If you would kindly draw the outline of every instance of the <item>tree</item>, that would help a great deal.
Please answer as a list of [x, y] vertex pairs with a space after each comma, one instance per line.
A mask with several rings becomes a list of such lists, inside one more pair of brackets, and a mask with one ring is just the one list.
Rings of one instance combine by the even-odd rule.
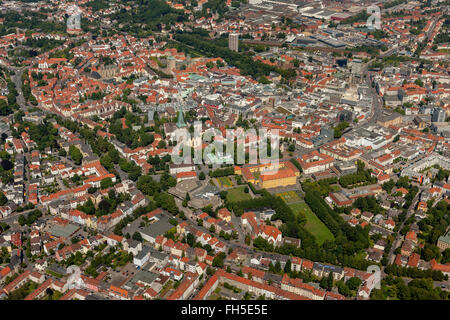
[[186, 237], [186, 243], [191, 247], [193, 247], [195, 242], [195, 238], [193, 234], [192, 233], [188, 233]]
[[4, 193], [2, 192], [0, 192], [0, 206], [2, 206], [6, 204], [8, 200]]
[[419, 86], [421, 87], [425, 86], [424, 85], [423, 81], [419, 78], [417, 78], [414, 83]]
[[158, 148], [161, 149], [166, 148], [166, 144], [167, 145], [165, 141], [164, 140], [160, 140], [158, 144]]
[[351, 296], [352, 294], [351, 290], [349, 289], [345, 283], [341, 280], [336, 283], [337, 289], [338, 287], [338, 292], [343, 295], [347, 297]]
[[61, 148], [58, 153], [58, 155], [62, 157], [66, 157], [67, 155], [67, 151], [66, 153], [65, 149]]
[[160, 192], [161, 187], [159, 183], [155, 181], [152, 177], [148, 175], [143, 175], [145, 176], [140, 176], [137, 181], [137, 188], [145, 194], [151, 196], [152, 196], [156, 193]]
[[288, 260], [287, 261], [285, 265], [284, 271], [287, 273], [290, 273], [291, 271], [291, 261], [290, 259]]
[[333, 287], [333, 272], [330, 272], [327, 278], [327, 286], [328, 292], [329, 290], [330, 292]]
[[275, 269], [276, 273], [280, 273], [282, 269], [281, 270], [281, 265], [279, 261], [278, 260], [275, 264]]
[[112, 187], [114, 184], [111, 178], [108, 177], [108, 178], [103, 179], [100, 184], [100, 187], [102, 190], [105, 189]]
[[352, 290], [357, 290], [361, 284], [362, 283], [361, 279], [360, 279], [356, 277], [351, 277], [351, 278], [347, 280], [346, 284], [349, 289]]
[[136, 231], [133, 235], [132, 238], [133, 240], [138, 241], [142, 241], [143, 239], [140, 233]]
[[212, 264], [213, 267], [217, 267], [222, 268], [224, 265], [225, 253], [221, 252], [215, 257], [214, 258]]
[[205, 180], [206, 177], [204, 172], [202, 172], [204, 171], [200, 172], [199, 176], [199, 180]]
[[80, 239], [79, 238], [75, 236], [76, 237], [71, 238], [71, 243], [74, 244], [80, 241]]
[[249, 246], [251, 243], [251, 239], [250, 235], [247, 234], [245, 237], [245, 244]]
[[83, 156], [79, 149], [73, 145], [72, 144], [69, 148], [69, 153], [71, 158], [74, 162], [76, 165], [80, 165], [82, 160]]

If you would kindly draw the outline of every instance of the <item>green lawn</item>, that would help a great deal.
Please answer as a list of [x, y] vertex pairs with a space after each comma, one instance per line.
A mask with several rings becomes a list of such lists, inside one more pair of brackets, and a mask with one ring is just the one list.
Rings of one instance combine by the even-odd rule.
[[245, 186], [240, 186], [242, 187], [239, 187], [227, 190], [228, 191], [227, 196], [227, 201], [230, 202], [236, 202], [244, 200], [248, 200], [252, 198], [251, 197], [249, 193], [245, 193], [244, 190]]
[[301, 212], [305, 214], [307, 221], [304, 227], [315, 236], [317, 241], [320, 245], [327, 240], [334, 240], [334, 236], [318, 217], [312, 212], [308, 205], [304, 201], [299, 203], [291, 204], [288, 206], [292, 209], [294, 213]]
[[337, 185], [330, 185], [330, 187], [332, 191], [333, 192], [337, 192], [341, 190], [341, 188]]

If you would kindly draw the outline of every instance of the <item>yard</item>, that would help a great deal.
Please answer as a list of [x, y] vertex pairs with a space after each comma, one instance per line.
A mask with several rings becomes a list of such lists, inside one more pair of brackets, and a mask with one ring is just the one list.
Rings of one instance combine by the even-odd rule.
[[251, 199], [251, 195], [248, 193], [246, 193], [244, 192], [245, 186], [240, 186], [242, 187], [239, 187], [227, 190], [228, 191], [227, 196], [227, 201], [230, 202], [236, 202], [240, 201], [247, 200]]
[[221, 187], [225, 187], [228, 188], [233, 186], [233, 184], [230, 178], [225, 176], [226, 177], [220, 177], [216, 178]]
[[295, 213], [302, 212], [305, 214], [307, 221], [305, 227], [309, 232], [315, 236], [317, 241], [320, 245], [327, 240], [334, 240], [334, 236], [318, 217], [312, 212], [308, 205], [304, 202], [297, 203], [288, 205], [293, 211]]

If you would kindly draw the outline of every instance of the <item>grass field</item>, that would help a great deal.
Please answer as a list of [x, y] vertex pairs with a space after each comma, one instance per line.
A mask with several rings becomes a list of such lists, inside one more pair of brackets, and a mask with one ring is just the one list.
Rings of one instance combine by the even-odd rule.
[[242, 187], [239, 187], [227, 190], [228, 191], [227, 196], [227, 201], [230, 202], [236, 202], [244, 200], [248, 200], [252, 198], [251, 197], [249, 193], [245, 193], [244, 190], [245, 186], [240, 186]]
[[228, 177], [220, 177], [216, 178], [218, 182], [221, 186], [222, 187], [232, 187], [233, 185], [233, 184], [230, 178]]
[[293, 191], [288, 191], [286, 192], [282, 192], [275, 195], [280, 197], [287, 203], [297, 202], [301, 200], [301, 199], [297, 192]]
[[330, 187], [332, 191], [333, 192], [337, 192], [341, 190], [341, 188], [337, 185], [330, 185]]
[[317, 241], [320, 245], [327, 240], [334, 240], [334, 236], [318, 217], [312, 212], [308, 205], [304, 201], [299, 203], [291, 204], [289, 206], [293, 211], [295, 213], [302, 212], [305, 214], [307, 221], [305, 227], [309, 232], [315, 236]]

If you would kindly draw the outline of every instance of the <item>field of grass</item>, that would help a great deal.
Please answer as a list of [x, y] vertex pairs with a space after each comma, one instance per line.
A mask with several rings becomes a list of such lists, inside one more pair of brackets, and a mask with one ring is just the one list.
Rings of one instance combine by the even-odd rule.
[[332, 191], [333, 192], [337, 192], [341, 190], [341, 188], [337, 185], [330, 185], [330, 187]]
[[216, 178], [219, 183], [222, 187], [232, 187], [233, 185], [233, 184], [230, 178], [228, 177], [219, 177], [217, 178]]
[[297, 192], [293, 191], [286, 191], [288, 192], [284, 192], [276, 194], [276, 196], [278, 196], [282, 198], [286, 203], [290, 203], [300, 201], [301, 199]]
[[318, 217], [312, 212], [308, 205], [304, 201], [299, 203], [291, 204], [289, 206], [293, 211], [295, 213], [302, 212], [305, 214], [307, 221], [305, 227], [309, 232], [315, 236], [317, 241], [320, 245], [327, 240], [334, 240], [334, 236]]
[[236, 202], [240, 201], [247, 200], [251, 199], [251, 195], [249, 193], [245, 193], [244, 190], [245, 186], [240, 186], [242, 187], [239, 187], [227, 190], [228, 191], [227, 196], [227, 201], [230, 202]]

